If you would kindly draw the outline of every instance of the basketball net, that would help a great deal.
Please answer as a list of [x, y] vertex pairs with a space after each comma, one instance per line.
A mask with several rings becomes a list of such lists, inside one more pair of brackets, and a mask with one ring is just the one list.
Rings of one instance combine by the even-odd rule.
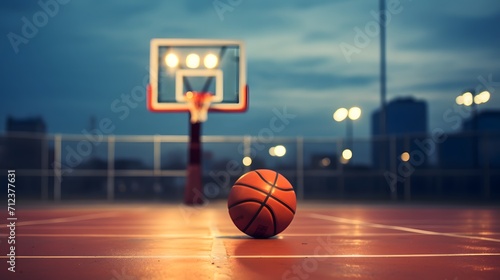
[[185, 96], [188, 106], [190, 113], [191, 118], [190, 119], [191, 123], [198, 123], [207, 121], [208, 110], [210, 106], [213, 96], [212, 94], [204, 92], [196, 92], [188, 91]]

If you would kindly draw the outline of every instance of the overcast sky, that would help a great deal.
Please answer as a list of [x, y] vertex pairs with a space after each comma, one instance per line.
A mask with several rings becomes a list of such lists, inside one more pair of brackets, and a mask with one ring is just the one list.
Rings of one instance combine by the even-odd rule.
[[[211, 114], [204, 128], [204, 135], [255, 135], [268, 126], [275, 108], [296, 116], [279, 135], [286, 136], [344, 136], [345, 124], [333, 123], [332, 114], [339, 107], [361, 106], [363, 113], [355, 125], [355, 136], [368, 137], [371, 113], [380, 105], [379, 62], [379, 37], [374, 20], [378, 7], [378, 0], [303, 0], [269, 1], [260, 0], [110, 1], [47, 0], [35, 1], [8, 1], [0, 1], [1, 67], [0, 131], [5, 130], [5, 121], [8, 115], [16, 117], [43, 116], [51, 133], [79, 133], [88, 126], [92, 114], [98, 121], [108, 117], [115, 127], [114, 134], [186, 134], [188, 114], [160, 114], [147, 111], [144, 99], [123, 118], [111, 110], [111, 104], [143, 83], [148, 74], [150, 38], [209, 38], [242, 39], [247, 44], [248, 78], [251, 90], [249, 111], [244, 114]], [[494, 82], [488, 84], [493, 90], [490, 102], [479, 107], [500, 109], [500, 0], [459, 0], [455, 1], [433, 0], [402, 0], [397, 3], [387, 0], [389, 9], [387, 29], [388, 99], [411, 96], [427, 101], [429, 110], [429, 128], [452, 129], [442, 115], [454, 106], [455, 97], [467, 88], [483, 87], [480, 77]], [[51, 3], [46, 8], [39, 3]], [[358, 33], [363, 32], [364, 41]]]

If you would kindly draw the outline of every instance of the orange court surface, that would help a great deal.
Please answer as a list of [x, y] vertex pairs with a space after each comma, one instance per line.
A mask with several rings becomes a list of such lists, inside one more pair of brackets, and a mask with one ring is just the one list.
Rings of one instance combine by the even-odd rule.
[[[225, 205], [222, 201], [196, 207], [190, 207], [178, 204], [83, 204], [68, 204], [19, 206], [15, 231], [15, 273], [8, 271], [8, 224], [2, 224], [1, 238], [3, 262], [0, 279], [104, 279], [108, 280], [161, 279], [382, 279], [438, 279], [445, 280], [480, 279], [500, 279], [500, 208], [492, 206], [382, 205], [374, 204], [298, 203], [296, 216], [289, 227], [273, 239], [253, 239], [239, 232], [230, 219]], [[2, 221], [7, 221], [6, 215], [2, 212]]]

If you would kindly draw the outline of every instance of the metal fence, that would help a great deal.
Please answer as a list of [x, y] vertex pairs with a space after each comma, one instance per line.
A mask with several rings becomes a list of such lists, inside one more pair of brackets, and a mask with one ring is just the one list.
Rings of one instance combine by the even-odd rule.
[[[252, 169], [265, 168], [273, 169], [285, 175], [295, 187], [298, 199], [322, 199], [329, 200], [352, 199], [381, 200], [500, 200], [500, 133], [479, 134], [461, 133], [446, 135], [410, 135], [373, 138], [368, 139], [358, 138], [347, 143], [341, 138], [325, 138], [241, 136], [203, 136], [203, 181], [205, 193], [208, 199], [224, 198], [235, 180], [244, 173]], [[31, 199], [50, 201], [91, 199], [116, 200], [145, 199], [180, 201], [185, 184], [188, 136], [164, 136], [156, 135], [126, 136], [89, 134], [85, 135], [9, 133], [0, 136], [0, 168], [5, 175], [8, 170], [16, 170], [18, 194]], [[278, 145], [284, 146], [287, 153], [280, 157], [273, 155], [271, 149]], [[342, 156], [345, 149], [352, 151], [352, 157], [348, 160]], [[246, 156], [252, 160], [251, 166], [245, 166], [242, 161]]]

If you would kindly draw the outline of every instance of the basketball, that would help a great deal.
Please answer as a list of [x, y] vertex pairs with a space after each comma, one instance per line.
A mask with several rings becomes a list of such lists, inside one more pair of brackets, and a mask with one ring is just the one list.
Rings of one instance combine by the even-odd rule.
[[228, 199], [228, 209], [230, 217], [237, 228], [246, 234], [255, 238], [266, 238], [274, 236], [280, 233], [287, 228], [292, 221], [294, 217], [296, 209], [296, 197], [293, 187], [287, 179], [276, 171], [264, 169], [258, 169], [247, 173], [241, 176], [234, 184], [230, 191]]

